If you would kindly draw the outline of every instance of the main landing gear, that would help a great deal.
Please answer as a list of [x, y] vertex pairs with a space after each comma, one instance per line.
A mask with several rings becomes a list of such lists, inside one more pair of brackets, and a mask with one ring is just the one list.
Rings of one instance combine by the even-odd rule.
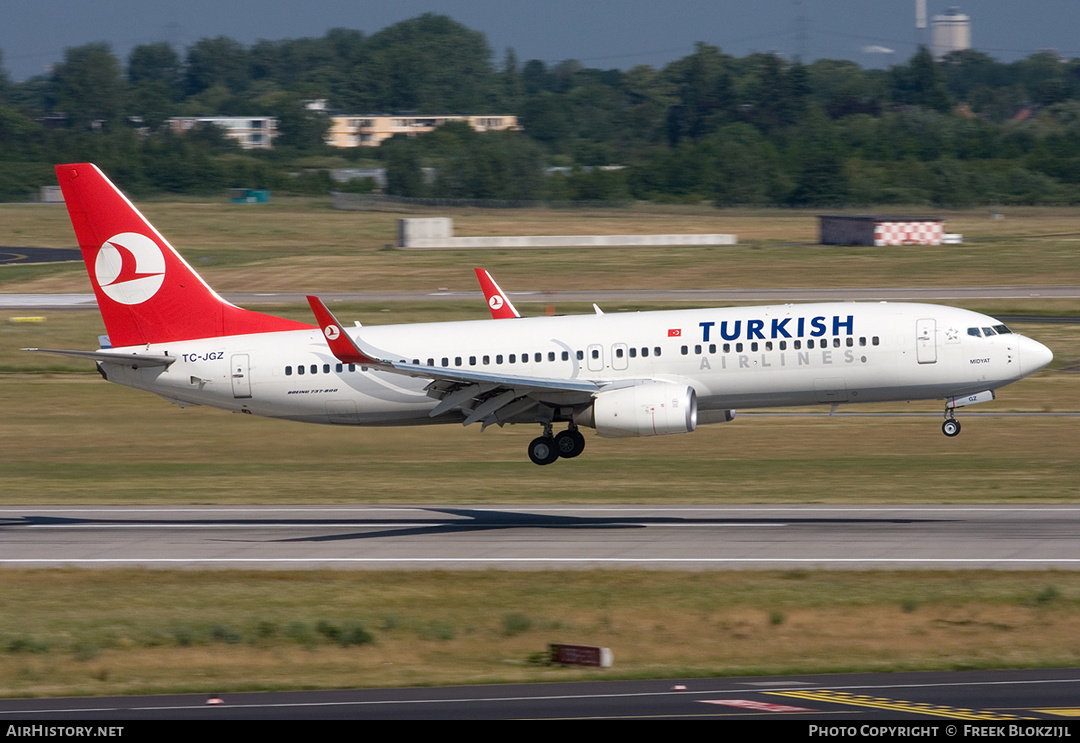
[[585, 439], [576, 427], [572, 427], [553, 436], [551, 423], [546, 423], [544, 427], [544, 434], [530, 442], [528, 449], [529, 458], [536, 464], [543, 465], [552, 463], [559, 458], [572, 458], [581, 454], [585, 447]]

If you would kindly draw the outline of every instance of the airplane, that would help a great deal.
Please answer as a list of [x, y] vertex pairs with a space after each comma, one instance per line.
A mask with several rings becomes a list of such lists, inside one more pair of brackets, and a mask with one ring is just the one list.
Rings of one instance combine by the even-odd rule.
[[28, 349], [93, 360], [105, 380], [154, 393], [181, 406], [204, 405], [246, 414], [313, 423], [370, 426], [434, 424], [540, 424], [543, 434], [529, 442], [528, 457], [540, 466], [581, 455], [586, 443], [580, 427], [592, 427], [601, 438], [642, 437], [689, 433], [699, 426], [733, 420], [735, 409], [945, 399], [943, 433], [951, 438], [961, 431], [955, 408], [993, 400], [996, 390], [1044, 368], [1052, 359], [1051, 349], [986, 315], [954, 307], [908, 303], [842, 302], [545, 317], [361, 327], [344, 327], [317, 296], [308, 296], [316, 325], [242, 309], [220, 298], [95, 165], [83, 162], [55, 167], [107, 332], [98, 350]]

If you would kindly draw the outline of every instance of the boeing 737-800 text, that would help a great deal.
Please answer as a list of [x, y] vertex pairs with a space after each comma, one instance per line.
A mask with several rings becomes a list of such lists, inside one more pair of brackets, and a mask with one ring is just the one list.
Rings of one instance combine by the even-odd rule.
[[94, 360], [106, 380], [154, 393], [181, 405], [206, 405], [242, 413], [313, 423], [351, 425], [480, 424], [533, 423], [544, 430], [528, 447], [530, 459], [540, 465], [581, 454], [585, 440], [578, 427], [592, 427], [602, 437], [636, 437], [693, 432], [698, 425], [731, 421], [735, 408], [945, 399], [944, 434], [959, 433], [954, 408], [993, 399], [995, 390], [1043, 368], [1053, 359], [1049, 349], [986, 315], [946, 306], [899, 303], [830, 303], [528, 318], [350, 328], [342, 325], [317, 297], [308, 297], [317, 326], [241, 309], [219, 297], [93, 164], [69, 164], [55, 168], [109, 337], [98, 351], [34, 349]]

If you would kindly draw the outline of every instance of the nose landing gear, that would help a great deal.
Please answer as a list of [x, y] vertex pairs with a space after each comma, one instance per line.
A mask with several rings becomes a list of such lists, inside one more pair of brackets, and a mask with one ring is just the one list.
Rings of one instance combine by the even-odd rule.
[[945, 414], [945, 420], [942, 426], [942, 432], [948, 437], [955, 437], [960, 433], [961, 429], [960, 422], [956, 419], [952, 408], [947, 408]]

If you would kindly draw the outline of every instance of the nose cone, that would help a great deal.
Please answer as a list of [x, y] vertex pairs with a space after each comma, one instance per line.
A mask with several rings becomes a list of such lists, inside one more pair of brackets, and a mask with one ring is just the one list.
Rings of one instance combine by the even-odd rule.
[[1021, 336], [1019, 357], [1022, 373], [1026, 375], [1032, 374], [1048, 365], [1053, 359], [1053, 353], [1048, 347], [1026, 336]]

